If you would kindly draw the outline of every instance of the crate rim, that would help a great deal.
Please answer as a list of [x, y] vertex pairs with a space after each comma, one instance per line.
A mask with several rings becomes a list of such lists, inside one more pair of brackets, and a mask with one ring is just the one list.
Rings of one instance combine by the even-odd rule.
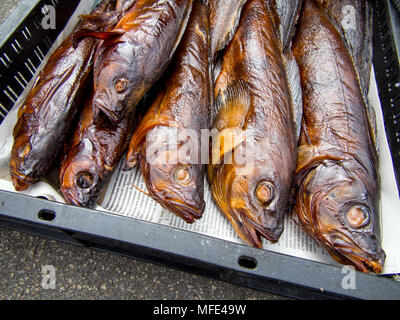
[[[17, 29], [19, 25], [30, 13], [41, 0], [21, 0], [21, 2], [15, 7], [11, 13], [0, 25], [0, 46], [1, 48], [16, 29]], [[10, 26], [14, 27], [10, 30]]]
[[[168, 262], [179, 265], [179, 258], [184, 260], [183, 270], [193, 273], [193, 267], [204, 262], [206, 268], [219, 272], [213, 275], [227, 281], [280, 295], [296, 298], [305, 298], [309, 297], [318, 298], [384, 300], [400, 299], [400, 282], [380, 276], [356, 272], [356, 290], [342, 288], [342, 281], [344, 276], [343, 267], [330, 265], [239, 244], [189, 231], [123, 216], [112, 213], [89, 209], [74, 207], [65, 204], [39, 199], [32, 200], [31, 196], [0, 190], [0, 226], [2, 219], [12, 219], [35, 227], [66, 231], [71, 238], [71, 243], [79, 244], [79, 237], [73, 236], [74, 233], [85, 236], [86, 242], [80, 243], [96, 249], [96, 242], [100, 239], [106, 243], [115, 241], [134, 247], [139, 250], [151, 251], [147, 261], [158, 263], [157, 256], [162, 253], [167, 255]], [[243, 256], [257, 260], [257, 268], [250, 270], [239, 265], [237, 260]], [[38, 213], [43, 210], [47, 210], [55, 213], [56, 218], [52, 221], [45, 221], [38, 219]], [[263, 285], [263, 281], [268, 282], [273, 281], [281, 285], [271, 290]], [[125, 253], [124, 254], [137, 258], [135, 254]], [[98, 248], [115, 253], [113, 249], [109, 250], [100, 247]]]

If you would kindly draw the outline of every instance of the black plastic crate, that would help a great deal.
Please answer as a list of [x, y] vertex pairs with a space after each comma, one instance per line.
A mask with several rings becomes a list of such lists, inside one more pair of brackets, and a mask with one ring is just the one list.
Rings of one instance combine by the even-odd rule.
[[[358, 299], [400, 299], [400, 283], [387, 277], [365, 274], [356, 272], [356, 290], [346, 289], [341, 285], [344, 275], [341, 267], [324, 264], [230, 242], [175, 228], [94, 210], [81, 208], [0, 190], [0, 227], [5, 227], [98, 250], [103, 250], [173, 267], [182, 270], [292, 298], [335, 299], [351, 298]], [[0, 25], [0, 115], [1, 121], [15, 103], [24, 86], [28, 83], [39, 64], [80, 1], [33, 1], [24, 0], [8, 20], [8, 24]], [[400, 83], [399, 58], [394, 35], [398, 35], [394, 7], [388, 1], [377, 0], [374, 4], [374, 63], [381, 102], [384, 113], [386, 131], [389, 141], [398, 183], [400, 182], [400, 136], [399, 123], [392, 121], [397, 109], [400, 115], [400, 88], [395, 84]], [[57, 30], [44, 30], [39, 25], [42, 19], [45, 4], [55, 5], [57, 14]], [[14, 30], [7, 29], [14, 20], [16, 26]]]

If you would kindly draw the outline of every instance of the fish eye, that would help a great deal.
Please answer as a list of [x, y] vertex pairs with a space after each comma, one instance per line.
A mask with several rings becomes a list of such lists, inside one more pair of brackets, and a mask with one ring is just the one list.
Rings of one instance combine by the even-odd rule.
[[128, 83], [128, 79], [124, 78], [120, 78], [115, 84], [115, 89], [117, 93], [122, 93], [127, 89]]
[[361, 228], [366, 226], [369, 222], [370, 218], [370, 214], [368, 210], [359, 206], [355, 206], [351, 208], [346, 212], [346, 219], [350, 226], [354, 228]]
[[269, 182], [265, 181], [260, 183], [259, 183], [255, 191], [255, 195], [257, 199], [262, 205], [266, 205], [270, 203], [274, 198], [275, 194], [275, 188], [273, 184]]
[[91, 188], [94, 185], [95, 181], [95, 180], [92, 174], [87, 172], [81, 172], [77, 174], [75, 178], [76, 179], [76, 183], [80, 188], [85, 189]]
[[188, 185], [191, 181], [192, 180], [190, 172], [188, 168], [184, 166], [181, 166], [177, 168], [174, 174], [174, 178], [177, 183], [181, 185]]

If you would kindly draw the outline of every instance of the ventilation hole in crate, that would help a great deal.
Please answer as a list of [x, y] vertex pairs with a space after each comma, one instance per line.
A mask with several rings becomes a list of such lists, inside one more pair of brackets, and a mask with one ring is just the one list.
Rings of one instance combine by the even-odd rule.
[[8, 113], [8, 111], [0, 102], [0, 113], [4, 113], [4, 111], [6, 115]]
[[9, 64], [5, 61], [6, 60], [2, 58], [4, 57], [0, 57], [0, 60], [5, 67], [8, 68], [9, 66]]
[[50, 200], [46, 197], [44, 196], [37, 196], [36, 198], [46, 200]]
[[26, 26], [25, 25], [24, 31], [26, 31], [27, 37], [30, 38], [32, 37], [32, 35], [28, 27]]
[[18, 77], [15, 75], [14, 78], [22, 88], [23, 90], [25, 87]]
[[45, 56], [44, 55], [42, 51], [38, 45], [36, 48], [39, 53], [40, 53], [41, 59], [42, 60], [43, 60]]
[[251, 257], [245, 256], [240, 256], [238, 260], [238, 264], [242, 267], [248, 269], [252, 269], [250, 270], [256, 269], [257, 265], [258, 265], [257, 260]]
[[27, 63], [26, 61], [24, 64], [25, 66], [31, 74], [33, 77], [34, 73], [30, 67]]
[[24, 82], [25, 86], [29, 85], [28, 84], [27, 80], [25, 79], [21, 72], [18, 71], [17, 73], [22, 81]]
[[53, 221], [56, 217], [56, 213], [54, 211], [46, 209], [42, 209], [38, 214], [38, 218], [41, 220], [46, 221]]
[[3, 93], [11, 100], [14, 105], [16, 101], [10, 94], [11, 93], [9, 93], [5, 90], [3, 90]]

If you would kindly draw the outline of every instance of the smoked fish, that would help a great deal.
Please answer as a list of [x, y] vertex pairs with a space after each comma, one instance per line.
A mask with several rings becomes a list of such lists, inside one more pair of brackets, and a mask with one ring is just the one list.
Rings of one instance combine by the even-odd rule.
[[75, 35], [75, 41], [89, 37], [93, 37], [103, 40], [96, 51], [94, 66], [94, 83], [95, 93], [93, 103], [96, 118], [101, 111], [115, 124], [131, 111], [135, 109], [146, 93], [165, 71], [167, 66], [172, 58], [185, 30], [192, 6], [193, 0], [137, 0], [131, 8], [119, 21], [113, 30], [109, 32], [95, 32], [83, 30]]
[[[126, 169], [130, 169], [139, 164], [150, 196], [158, 202], [165, 208], [183, 219], [188, 223], [193, 223], [196, 219], [200, 219], [205, 208], [204, 195], [204, 175], [205, 167], [201, 160], [201, 129], [209, 129], [212, 93], [209, 15], [209, 8], [205, 1], [195, 0], [189, 21], [184, 35], [173, 59], [165, 74], [157, 84], [157, 88], [148, 111], [140, 122], [133, 136], [128, 149]], [[176, 140], [167, 144], [166, 137], [176, 129]], [[187, 140], [189, 136], [191, 140], [189, 144]]]
[[[92, 68], [96, 42], [91, 39], [87, 39], [74, 48], [73, 43], [73, 34], [81, 29], [102, 30], [115, 21], [114, 8], [113, 2], [103, 0], [93, 11], [90, 15], [84, 16], [71, 34], [52, 55], [36, 80], [35, 84], [18, 112], [18, 120], [13, 130], [14, 143], [12, 149], [10, 163], [10, 173], [12, 181], [16, 190], [21, 191], [26, 189], [47, 173], [62, 148], [67, 135], [84, 99], [84, 95], [89, 81], [89, 75]], [[101, 15], [101, 23], [98, 22]]]
[[216, 106], [215, 117], [212, 127], [217, 132], [212, 140], [211, 157], [212, 162], [207, 167], [207, 174], [211, 185], [213, 198], [221, 210], [229, 220], [239, 236], [253, 246], [262, 247], [261, 236], [272, 242], [277, 242], [283, 230], [284, 217], [288, 210], [289, 197], [296, 160], [297, 141], [294, 111], [288, 77], [282, 52], [282, 44], [280, 39], [279, 22], [274, 1], [248, 0], [243, 9], [237, 32], [225, 51], [222, 60], [222, 69], [215, 84]]
[[380, 244], [380, 219], [379, 215], [380, 181], [377, 155], [368, 121], [366, 106], [362, 96], [355, 67], [350, 53], [346, 47], [345, 41], [324, 10], [313, 0], [306, 0], [293, 45], [293, 53], [299, 65], [301, 82], [303, 90], [303, 121], [295, 177], [296, 200], [294, 209], [304, 230], [323, 246], [334, 259], [344, 264], [351, 264], [359, 271], [380, 273], [386, 256]]
[[92, 106], [93, 94], [85, 103], [78, 125], [75, 129], [74, 134], [63, 159], [59, 172], [60, 189], [67, 203], [82, 207], [93, 208], [124, 153], [134, 130], [135, 118], [132, 113], [128, 114], [114, 126], [108, 118], [102, 115], [95, 119]]

